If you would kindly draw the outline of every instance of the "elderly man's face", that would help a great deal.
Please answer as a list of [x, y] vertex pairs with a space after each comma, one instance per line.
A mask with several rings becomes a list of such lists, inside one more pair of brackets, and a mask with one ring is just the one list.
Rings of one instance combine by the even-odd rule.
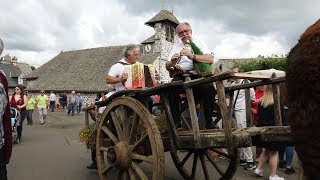
[[189, 40], [191, 40], [192, 31], [187, 25], [183, 24], [184, 25], [181, 25], [177, 31], [177, 33], [182, 42], [185, 43]]
[[140, 49], [137, 48], [133, 49], [133, 53], [128, 57], [127, 58], [130, 64], [132, 64], [136, 63], [139, 58], [140, 55], [139, 50]]

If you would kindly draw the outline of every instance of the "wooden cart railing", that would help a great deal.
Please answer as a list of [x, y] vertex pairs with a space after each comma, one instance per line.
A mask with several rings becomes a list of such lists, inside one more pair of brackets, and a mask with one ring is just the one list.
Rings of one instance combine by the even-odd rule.
[[[203, 171], [203, 178], [208, 179], [212, 178], [207, 168], [208, 164], [206, 163], [205, 158], [209, 160], [209, 165], [216, 169], [220, 179], [231, 179], [237, 169], [239, 157], [238, 156], [237, 148], [258, 145], [291, 144], [290, 128], [286, 126], [262, 127], [252, 127], [234, 130], [231, 126], [231, 118], [230, 111], [226, 104], [226, 93], [233, 94], [233, 91], [240, 89], [247, 89], [256, 86], [268, 84], [272, 84], [274, 91], [276, 118], [277, 125], [281, 125], [281, 120], [278, 83], [284, 82], [284, 78], [273, 78], [242, 73], [237, 73], [230, 72], [208, 77], [192, 80], [188, 79], [184, 82], [180, 81], [172, 82], [148, 89], [126, 90], [121, 91], [114, 94], [104, 101], [95, 103], [98, 106], [107, 106], [100, 120], [97, 137], [97, 155], [99, 174], [101, 179], [108, 179], [112, 174], [114, 168], [115, 170], [115, 178], [124, 179], [163, 179], [164, 175], [164, 152], [169, 151], [178, 171], [186, 179], [195, 179], [197, 172], [197, 163], [199, 158]], [[204, 129], [204, 118], [201, 118], [199, 127], [192, 88], [197, 85], [204, 83], [212, 83], [215, 82], [218, 95], [218, 102], [223, 122], [223, 129]], [[191, 130], [186, 129], [180, 130], [176, 127], [176, 121], [172, 115], [168, 97], [170, 92], [176, 89], [185, 89], [191, 118]], [[152, 95], [160, 95], [161, 99], [160, 103], [166, 115], [166, 120], [168, 128], [168, 132], [161, 135], [156, 124], [147, 108], [143, 105], [147, 98]], [[223, 81], [232, 78], [239, 78], [257, 81], [229, 87], [224, 86]], [[230, 160], [223, 170], [213, 159], [209, 152], [216, 152]], [[141, 162], [145, 162], [151, 166], [152, 171], [143, 170], [145, 163]], [[145, 128], [145, 133], [137, 132], [141, 123]], [[186, 167], [190, 159], [191, 161], [191, 170]], [[219, 148], [227, 148], [227, 153], [220, 150]], [[180, 153], [180, 149], [186, 151], [186, 154]], [[88, 121], [88, 115], [86, 115], [86, 124]], [[181, 159], [181, 155], [186, 156]]]

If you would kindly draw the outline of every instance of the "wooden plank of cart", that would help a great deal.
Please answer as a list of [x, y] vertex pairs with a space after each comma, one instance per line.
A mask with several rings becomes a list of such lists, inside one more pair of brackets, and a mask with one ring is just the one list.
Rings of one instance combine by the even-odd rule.
[[[259, 145], [291, 144], [290, 133], [289, 126], [258, 127], [251, 127], [243, 129], [237, 129], [232, 128], [230, 111], [226, 104], [226, 92], [231, 94], [231, 98], [234, 91], [240, 89], [247, 89], [251, 87], [267, 84], [272, 84], [274, 91], [276, 118], [277, 125], [281, 125], [281, 118], [279, 98], [279, 90], [278, 83], [284, 82], [284, 77], [280, 78], [272, 78], [265, 76], [229, 72], [193, 80], [187, 79], [186, 82], [179, 81], [168, 83], [155, 87], [147, 89], [125, 90], [116, 93], [111, 96], [105, 101], [96, 103], [97, 106], [107, 106], [101, 117], [97, 133], [96, 145], [98, 169], [100, 179], [164, 179], [165, 173], [165, 157], [164, 153], [169, 151], [173, 161], [177, 169], [184, 179], [231, 179], [234, 175], [238, 167], [239, 155], [237, 148]], [[198, 125], [197, 112], [192, 90], [193, 86], [203, 83], [212, 83], [215, 82], [218, 96], [218, 110], [223, 122], [223, 129], [204, 129], [204, 120], [202, 117]], [[184, 89], [186, 93], [187, 102], [191, 118], [191, 126], [187, 122], [183, 116], [178, 120], [173, 119], [169, 103], [168, 96], [175, 89]], [[148, 99], [152, 95], [160, 95], [161, 102], [159, 104], [165, 113], [167, 126], [167, 133], [161, 134], [153, 117], [145, 105]], [[254, 80], [256, 81], [230, 87], [225, 87], [223, 81], [232, 78], [237, 78]], [[224, 158], [218, 162], [211, 156], [212, 152], [217, 153]], [[176, 126], [176, 122], [182, 122], [184, 128], [182, 129]], [[200, 112], [203, 113], [202, 107]]]

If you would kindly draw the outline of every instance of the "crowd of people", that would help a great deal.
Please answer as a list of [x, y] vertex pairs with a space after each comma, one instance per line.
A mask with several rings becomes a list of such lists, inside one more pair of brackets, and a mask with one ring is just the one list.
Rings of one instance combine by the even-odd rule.
[[20, 115], [19, 121], [17, 124], [17, 135], [18, 137], [16, 143], [20, 143], [22, 138], [22, 131], [25, 118], [27, 121], [27, 125], [34, 125], [33, 117], [34, 118], [33, 112], [37, 109], [40, 125], [44, 125], [46, 121], [46, 118], [49, 108], [52, 113], [56, 110], [60, 110], [64, 111], [67, 106], [67, 114], [73, 116], [75, 113], [80, 114], [83, 102], [83, 98], [79, 93], [75, 95], [75, 91], [71, 91], [70, 95], [67, 96], [67, 93], [61, 93], [58, 101], [57, 97], [53, 91], [51, 91], [49, 97], [44, 90], [40, 90], [40, 93], [33, 96], [27, 91], [25, 91], [25, 87], [21, 86], [22, 85], [17, 85], [14, 89], [13, 93], [9, 95], [9, 107], [14, 108], [18, 110]]

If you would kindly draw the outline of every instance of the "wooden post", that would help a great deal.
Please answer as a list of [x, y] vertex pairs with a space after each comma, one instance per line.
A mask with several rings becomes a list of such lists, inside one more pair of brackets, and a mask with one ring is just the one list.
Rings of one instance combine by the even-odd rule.
[[[273, 93], [274, 105], [275, 122], [276, 127], [277, 126], [281, 126], [282, 124], [281, 110], [280, 103], [280, 94], [279, 85], [278, 83], [276, 84], [272, 84]], [[272, 75], [272, 78], [276, 78], [276, 74], [274, 72]]]
[[[229, 114], [229, 117], [231, 121], [233, 121], [235, 122], [231, 122], [234, 123], [235, 127], [237, 124], [237, 123], [238, 122], [234, 121], [235, 119], [231, 116], [233, 116], [234, 108], [233, 106], [234, 102], [234, 91], [230, 91], [229, 94], [229, 107], [227, 106]], [[224, 128], [223, 122], [222, 125]]]
[[[251, 127], [253, 123], [252, 120], [251, 106], [250, 93], [250, 89], [245, 89], [245, 99], [246, 115], [246, 119], [247, 127]], [[244, 81], [244, 84], [250, 83], [249, 82], [246, 78]]]
[[[196, 107], [194, 99], [192, 87], [190, 87], [186, 89], [186, 93], [189, 109], [191, 120], [193, 132], [194, 140], [195, 144], [195, 148], [200, 148], [201, 146], [200, 132], [199, 127], [197, 115]], [[184, 82], [187, 82], [191, 80], [190, 77], [186, 77], [186, 81]], [[202, 106], [201, 108], [203, 108]]]
[[[228, 150], [228, 153], [232, 153], [234, 152], [233, 149], [233, 136], [232, 132], [231, 121], [228, 109], [226, 103], [225, 90], [222, 81], [218, 81], [216, 82], [218, 97], [218, 101], [223, 122], [224, 130], [226, 138], [226, 142]], [[233, 155], [235, 154], [230, 154]]]
[[89, 125], [89, 115], [88, 110], [85, 110], [85, 126], [88, 127]]

